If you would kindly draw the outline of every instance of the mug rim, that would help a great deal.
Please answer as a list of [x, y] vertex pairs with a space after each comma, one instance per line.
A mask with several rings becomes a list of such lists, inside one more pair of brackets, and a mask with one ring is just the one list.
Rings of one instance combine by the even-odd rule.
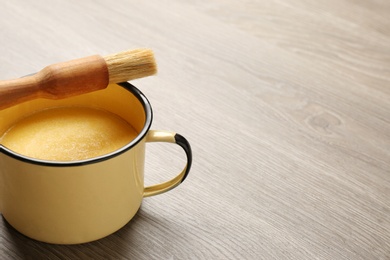
[[17, 153], [6, 147], [0, 144], [0, 152], [4, 153], [4, 154], [24, 162], [45, 166], [65, 167], [86, 165], [96, 163], [107, 160], [120, 155], [129, 150], [138, 144], [146, 135], [150, 129], [153, 117], [152, 107], [149, 101], [143, 93], [137, 88], [129, 82], [123, 82], [121, 83], [117, 83], [115, 84], [121, 87], [133, 94], [141, 104], [144, 110], [145, 114], [145, 122], [143, 127], [139, 134], [130, 142], [124, 146], [110, 153], [95, 157], [87, 159], [71, 161], [59, 161], [47, 160], [30, 157]]

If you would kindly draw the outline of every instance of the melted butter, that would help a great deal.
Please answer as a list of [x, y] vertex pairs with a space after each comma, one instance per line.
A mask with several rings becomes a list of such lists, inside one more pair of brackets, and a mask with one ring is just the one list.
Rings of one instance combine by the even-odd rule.
[[36, 113], [22, 119], [9, 129], [3, 136], [1, 142], [4, 146], [20, 154], [39, 159], [61, 161], [70, 161], [88, 159], [110, 153], [124, 146], [132, 141], [137, 135], [137, 133], [130, 124], [120, 117], [112, 113], [102, 110], [92, 108], [78, 107], [64, 107], [45, 110]]

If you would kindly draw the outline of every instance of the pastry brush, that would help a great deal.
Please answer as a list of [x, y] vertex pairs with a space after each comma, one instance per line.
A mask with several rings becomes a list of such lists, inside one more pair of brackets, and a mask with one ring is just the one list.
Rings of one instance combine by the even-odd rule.
[[0, 109], [8, 108], [23, 102], [39, 98], [54, 99], [61, 99], [94, 91], [106, 88], [111, 83], [119, 83], [156, 74], [157, 69], [153, 53], [150, 49], [135, 49], [105, 56], [96, 55], [69, 61], [50, 65], [35, 74], [17, 79], [0, 81]]

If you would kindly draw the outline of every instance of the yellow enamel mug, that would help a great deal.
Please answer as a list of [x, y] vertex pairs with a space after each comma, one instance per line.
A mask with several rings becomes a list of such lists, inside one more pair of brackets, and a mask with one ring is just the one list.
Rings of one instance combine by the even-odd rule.
[[[189, 143], [183, 136], [170, 132], [150, 130], [152, 119], [152, 111], [150, 103], [140, 91], [129, 83], [112, 84], [106, 89], [62, 100], [49, 100], [41, 99], [31, 101], [0, 111], [0, 136], [4, 134], [13, 124], [22, 118], [35, 112], [49, 108], [68, 106], [86, 106], [104, 109], [121, 117], [131, 124], [136, 130], [138, 134], [135, 139], [123, 147], [109, 154], [85, 160], [64, 162], [58, 161], [48, 161], [31, 158], [18, 154], [0, 144], [0, 210], [7, 222], [24, 235], [40, 241], [58, 244], [73, 244], [89, 242], [102, 238], [118, 230], [131, 220], [138, 210], [144, 197], [155, 195], [165, 192], [179, 185], [186, 177], [191, 167], [192, 155]], [[154, 186], [144, 187], [144, 174], [145, 146], [146, 142], [165, 142], [177, 144], [183, 148], [187, 157], [187, 164], [181, 173], [171, 180]]]

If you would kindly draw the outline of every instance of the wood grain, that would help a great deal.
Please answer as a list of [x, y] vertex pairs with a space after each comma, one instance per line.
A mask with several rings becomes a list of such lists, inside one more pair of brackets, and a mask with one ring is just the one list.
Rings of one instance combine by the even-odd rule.
[[[34, 72], [49, 64], [97, 53], [105, 54], [138, 47], [154, 49], [159, 69], [158, 76], [133, 81], [151, 101], [154, 112], [153, 128], [177, 131], [187, 137], [192, 146], [194, 156], [193, 167], [186, 181], [179, 187], [165, 194], [145, 199], [136, 217], [121, 230], [101, 240], [84, 245], [68, 246], [49, 245], [28, 239], [9, 226], [4, 220], [0, 221], [0, 255], [5, 259], [390, 259], [390, 88], [390, 5], [386, 0], [274, 1], [199, 1], [184, 2], [175, 0], [129, 1], [46, 1], [23, 2], [18, 0], [5, 2], [0, 10], [0, 43], [4, 52], [0, 57], [0, 79], [13, 78]], [[146, 184], [154, 184], [174, 176], [183, 167], [185, 158], [180, 149], [160, 144], [150, 144], [147, 151]]]

